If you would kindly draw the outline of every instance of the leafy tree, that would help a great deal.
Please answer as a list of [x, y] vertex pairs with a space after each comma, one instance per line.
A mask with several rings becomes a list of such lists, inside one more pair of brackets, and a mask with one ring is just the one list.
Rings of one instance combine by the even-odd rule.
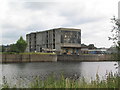
[[88, 47], [88, 49], [95, 49], [97, 48], [93, 45], [95, 44], [89, 44]]
[[0, 46], [0, 52], [2, 52], [2, 46]]
[[118, 45], [116, 47], [118, 51], [117, 58], [117, 60], [120, 60], [120, 42], [118, 42]]
[[24, 52], [27, 46], [27, 45], [26, 41], [22, 38], [22, 35], [18, 41], [17, 40], [16, 47], [19, 53]]
[[4, 46], [2, 44], [0, 47], [0, 52], [4, 52], [5, 50]]
[[120, 60], [120, 41], [118, 41], [120, 29], [120, 21], [117, 19], [116, 19], [115, 15], [111, 20], [112, 24], [113, 22], [113, 27], [111, 31], [112, 32], [112, 36], [107, 38], [109, 38], [109, 40], [113, 40], [113, 43], [116, 44], [117, 52], [118, 52], [116, 56], [117, 56], [117, 60]]
[[10, 50], [7, 52], [14, 52], [18, 53], [19, 51], [16, 45], [17, 44], [11, 44], [10, 46]]
[[11, 44], [10, 46], [10, 50], [7, 52], [11, 52], [20, 53], [24, 52], [27, 46], [27, 43], [26, 42], [22, 37], [21, 35], [20, 39], [15, 43], [17, 44]]

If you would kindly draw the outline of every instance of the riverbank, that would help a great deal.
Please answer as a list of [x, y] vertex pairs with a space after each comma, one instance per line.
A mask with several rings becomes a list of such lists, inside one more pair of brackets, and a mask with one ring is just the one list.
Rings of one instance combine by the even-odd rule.
[[82, 55], [57, 55], [57, 61], [80, 61], [85, 62], [83, 61], [91, 62], [104, 61], [114, 61], [114, 59], [112, 55], [104, 54], [82, 54], [84, 55], [80, 54]]
[[17, 63], [30, 62], [47, 62], [45, 61], [50, 62], [56, 62], [57, 61], [57, 57], [56, 54], [49, 54], [41, 53], [43, 54], [37, 53], [33, 54], [29, 53], [24, 53], [26, 54], [4, 54], [0, 55], [2, 56], [2, 61], [0, 62], [5, 63]]
[[114, 59], [112, 55], [102, 54], [94, 54], [78, 55], [58, 55], [50, 53], [44, 54], [46, 53], [24, 53], [22, 54], [0, 54], [1, 56], [2, 57], [0, 62], [3, 63], [15, 63], [30, 62], [49, 62], [64, 61], [78, 61], [82, 62], [87, 61], [87, 62], [106, 61], [114, 61]]
[[[108, 73], [106, 79], [102, 80], [101, 81], [98, 74], [96, 74], [96, 79], [94, 80], [90, 80], [90, 82], [87, 82], [85, 78], [84, 77], [80, 78], [73, 79], [71, 78], [65, 78], [63, 74], [61, 74], [61, 77], [59, 79], [55, 77], [57, 76], [53, 75], [55, 74], [51, 75], [44, 80], [41, 80], [41, 78], [36, 76], [37, 77], [32, 77], [34, 78], [33, 81], [32, 81], [27, 84], [28, 85], [24, 87], [24, 86], [21, 80], [20, 79], [19, 84], [12, 85], [12, 84], [7, 82], [5, 77], [4, 76], [3, 81], [2, 88], [27, 88], [25, 87], [30, 88], [104, 88], [108, 89], [106, 88], [112, 88], [110, 89], [114, 88], [114, 90], [118, 90], [120, 88], [119, 84], [120, 80], [120, 77], [116, 74], [117, 75], [113, 75], [113, 73]], [[25, 82], [25, 80], [22, 81]], [[22, 77], [21, 78], [22, 80]]]

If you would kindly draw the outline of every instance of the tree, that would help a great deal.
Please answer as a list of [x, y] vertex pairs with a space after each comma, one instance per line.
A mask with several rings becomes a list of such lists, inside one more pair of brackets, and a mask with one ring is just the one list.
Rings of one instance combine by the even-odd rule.
[[26, 41], [22, 38], [22, 35], [18, 41], [17, 40], [16, 46], [17, 48], [19, 53], [24, 52], [27, 46], [27, 45]]
[[16, 45], [17, 44], [11, 44], [10, 46], [10, 50], [7, 52], [14, 52], [19, 53], [19, 51]]
[[120, 21], [117, 19], [116, 18], [114, 15], [113, 18], [111, 20], [112, 24], [113, 22], [113, 27], [111, 31], [112, 32], [112, 36], [107, 38], [109, 38], [110, 41], [111, 39], [116, 46], [117, 50], [117, 52], [118, 52], [116, 56], [117, 56], [117, 60], [120, 60], [120, 41], [118, 41], [120, 30]]
[[4, 46], [2, 44], [0, 47], [0, 52], [4, 52], [5, 50]]
[[88, 49], [98, 49], [93, 45], [95, 44], [89, 44], [88, 47]]
[[10, 46], [10, 50], [7, 52], [11, 52], [20, 53], [24, 52], [27, 46], [27, 45], [26, 41], [22, 38], [22, 35], [19, 40], [18, 38], [18, 42], [17, 40], [16, 44], [11, 44]]
[[2, 49], [3, 49], [1, 44], [0, 48], [0, 52], [4, 52], [3, 51]]

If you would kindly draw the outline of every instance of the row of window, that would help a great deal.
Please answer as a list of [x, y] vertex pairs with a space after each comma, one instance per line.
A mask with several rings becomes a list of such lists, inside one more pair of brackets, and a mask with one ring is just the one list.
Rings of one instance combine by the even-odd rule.
[[61, 34], [61, 43], [76, 43], [80, 44], [81, 42], [81, 33], [76, 31], [62, 31]]

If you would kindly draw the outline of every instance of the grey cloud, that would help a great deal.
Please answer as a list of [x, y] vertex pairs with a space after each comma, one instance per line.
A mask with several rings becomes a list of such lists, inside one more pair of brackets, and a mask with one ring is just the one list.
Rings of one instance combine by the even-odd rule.
[[81, 22], [84, 23], [89, 22], [93, 22], [100, 21], [102, 17], [96, 17], [94, 18], [85, 18], [81, 19]]
[[[25, 38], [26, 33], [34, 32], [42, 30], [44, 30], [45, 27], [43, 25], [39, 24], [31, 23], [33, 24], [31, 24], [28, 26], [24, 28], [19, 28], [19, 27], [8, 24], [6, 24], [2, 25], [1, 29], [4, 30], [2, 34], [2, 38], [6, 40], [8, 39], [12, 41], [12, 40], [16, 40], [14, 41], [18, 40], [19, 36], [23, 36], [23, 34]], [[4, 40], [3, 43], [5, 43]]]
[[3, 38], [11, 38], [12, 39], [18, 37], [19, 34], [16, 29], [16, 32], [7, 32], [4, 34], [3, 32], [2, 37]]
[[[20, 2], [22, 3], [16, 2], [18, 3], [11, 3], [9, 7], [10, 7], [8, 13], [12, 12], [11, 15], [12, 15], [16, 18], [17, 17], [19, 18], [20, 15], [22, 15], [22, 17], [20, 17], [21, 21], [18, 19], [19, 20], [10, 19], [12, 21], [10, 22], [15, 21], [12, 23], [3, 22], [9, 20], [9, 14], [6, 18], [2, 23], [3, 34], [2, 38], [4, 38], [4, 42], [7, 43], [11, 42], [18, 40], [19, 36], [24, 35], [25, 37], [26, 33], [35, 32], [41, 30], [46, 30], [52, 28], [59, 27], [57, 26], [64, 27], [72, 27], [81, 28], [83, 33], [84, 34], [82, 40], [86, 40], [86, 42], [90, 42], [91, 40], [95, 40], [94, 38], [101, 29], [101, 27], [103, 26], [99, 27], [95, 26], [95, 22], [96, 23], [102, 22], [101, 24], [103, 24], [104, 19], [103, 21], [105, 15], [97, 15], [91, 13], [94, 11], [89, 10], [89, 7], [84, 5], [83, 4], [83, 3], [78, 4], [66, 2], [65, 3], [53, 2]], [[100, 12], [98, 10], [97, 14]], [[90, 39], [88, 41], [88, 38], [92, 38]], [[82, 30], [81, 26], [82, 27], [84, 28]], [[89, 23], [89, 27], [87, 26]], [[100, 38], [99, 36], [98, 40]], [[27, 21], [28, 19], [28, 23]], [[98, 25], [99, 26], [99, 23]], [[91, 27], [92, 26], [94, 27]], [[86, 28], [87, 27], [89, 28]], [[7, 41], [8, 40], [10, 41]]]
[[47, 8], [51, 8], [55, 6], [54, 5], [58, 4], [55, 2], [26, 2], [23, 4], [24, 8], [34, 10], [42, 10]]
[[94, 22], [98, 22], [102, 20], [103, 18], [104, 20], [104, 17], [100, 17], [90, 18], [75, 18], [77, 19], [73, 18], [69, 19], [70, 17], [69, 18], [67, 17], [65, 18], [68, 18], [68, 23], [67, 23], [62, 26], [75, 26], [89, 23]]
[[27, 33], [28, 30], [30, 32], [31, 31], [44, 30], [45, 27], [39, 23], [40, 24], [37, 24], [35, 23], [30, 25], [24, 29]]
[[[66, 15], [65, 14], [62, 15], [67, 18], [66, 18], [68, 20], [69, 23], [66, 24], [66, 25], [80, 25], [80, 24], [85, 24], [86, 23], [86, 24], [91, 22], [97, 22], [103, 20], [105, 18], [104, 16], [98, 16], [98, 17], [85, 17], [85, 16], [79, 16], [78, 18], [77, 15], [79, 15], [79, 12], [78, 13], [76, 12], [76, 14], [73, 14], [71, 12], [67, 14]], [[67, 15], [69, 15], [67, 16]], [[74, 13], [74, 12], [73, 13]], [[65, 16], [64, 15], [65, 15]]]
[[[5, 44], [11, 44], [16, 42], [20, 37], [21, 36], [23, 36], [25, 40], [26, 31], [24, 30], [22, 30], [18, 28], [15, 29], [9, 29], [5, 32], [2, 33], [2, 43]], [[4, 28], [4, 30], [5, 30], [5, 29]]]
[[2, 25], [1, 23], [1, 28], [4, 29], [11, 29], [16, 28], [18, 27], [10, 23], [3, 23]]
[[101, 16], [100, 18], [98, 17], [94, 17], [96, 18], [82, 18], [78, 19], [81, 21], [79, 21], [81, 25], [82, 24], [93, 22], [97, 22], [101, 20]]
[[[24, 7], [28, 9], [30, 9], [34, 11], [35, 10], [47, 10], [47, 12], [52, 12], [50, 11], [54, 10], [58, 12], [54, 12], [52, 13], [58, 14], [58, 15], [66, 18], [67, 21], [68, 19], [68, 23], [64, 24], [63, 26], [78, 25], [86, 23], [93, 22], [101, 20], [101, 17], [94, 17], [94, 16], [90, 18], [86, 17], [84, 17], [84, 14], [88, 14], [84, 12], [87, 10], [86, 9], [83, 5], [79, 6], [79, 4], [75, 3], [65, 3], [51, 2], [26, 2], [25, 4], [24, 2]], [[69, 6], [72, 5], [76, 5], [76, 7], [74, 6]], [[49, 18], [49, 15], [48, 16]]]

